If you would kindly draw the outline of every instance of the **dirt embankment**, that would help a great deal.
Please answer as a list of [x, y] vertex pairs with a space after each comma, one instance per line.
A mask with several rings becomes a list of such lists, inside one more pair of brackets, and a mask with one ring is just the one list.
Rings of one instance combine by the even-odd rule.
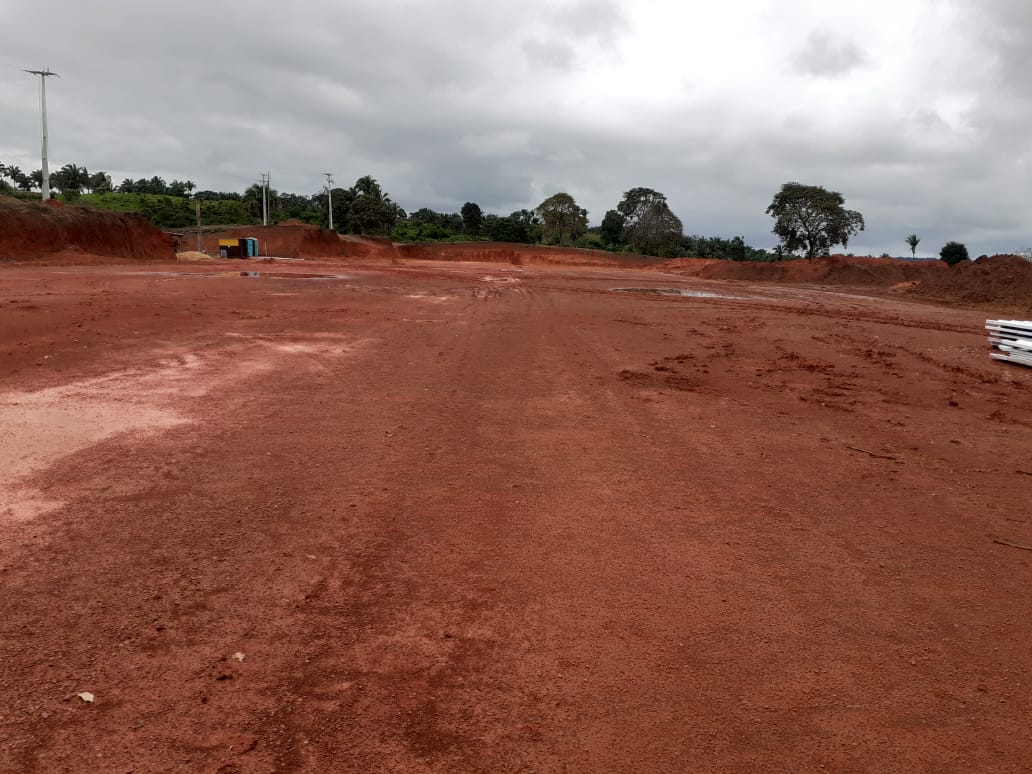
[[857, 258], [835, 255], [810, 261], [796, 260], [773, 263], [743, 262], [693, 258], [671, 260], [657, 267], [662, 271], [708, 279], [776, 282], [786, 284], [820, 284], [887, 289], [940, 300], [977, 304], [990, 303], [1032, 308], [1032, 263], [1016, 256], [998, 255], [950, 267], [941, 261], [911, 261], [883, 258]]
[[790, 283], [861, 285], [888, 287], [905, 282], [923, 281], [948, 270], [947, 266], [939, 261], [914, 262], [884, 258], [857, 258], [835, 255], [813, 260], [795, 260], [769, 263], [757, 262], [743, 262], [695, 258], [677, 259], [664, 263], [660, 268], [665, 271], [711, 279], [720, 279]]
[[1032, 310], [1032, 263], [1020, 257], [1011, 255], [997, 255], [959, 264], [946, 271], [938, 272], [922, 281], [912, 289], [913, 293], [935, 299], [956, 300], [971, 304], [1001, 303]]
[[233, 228], [203, 235], [204, 250], [209, 254], [218, 255], [218, 240], [252, 237], [259, 240], [259, 252], [263, 256], [298, 258], [369, 258], [393, 260], [397, 257], [392, 243], [386, 238], [340, 235], [332, 231], [297, 221], [288, 221], [277, 225], [266, 227], [258, 226]]
[[81, 264], [127, 261], [175, 261], [174, 240], [156, 228], [140, 215], [107, 211], [88, 207], [66, 205], [52, 200], [47, 203], [30, 202], [0, 196], [0, 262], [40, 261]]
[[496, 262], [516, 264], [537, 264], [599, 266], [628, 266], [641, 267], [656, 263], [658, 259], [641, 256], [622, 255], [598, 250], [506, 243], [482, 242], [462, 243], [425, 243], [397, 244], [397, 251], [401, 257], [410, 259], [489, 262]]

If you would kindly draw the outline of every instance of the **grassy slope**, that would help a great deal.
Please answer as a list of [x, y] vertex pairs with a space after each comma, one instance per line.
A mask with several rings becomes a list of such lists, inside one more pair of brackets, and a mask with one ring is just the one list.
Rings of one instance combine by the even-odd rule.
[[140, 212], [143, 203], [150, 202], [157, 205], [174, 198], [166, 195], [140, 194], [134, 194], [113, 192], [97, 193], [83, 194], [76, 203], [85, 204], [120, 212]]
[[[162, 228], [182, 228], [194, 226], [194, 199], [162, 195], [110, 192], [85, 194], [80, 197], [78, 203], [120, 212], [135, 212], [146, 216], [156, 225]], [[256, 224], [259, 220], [249, 215], [241, 202], [231, 200], [201, 201], [202, 221], [206, 224]]]

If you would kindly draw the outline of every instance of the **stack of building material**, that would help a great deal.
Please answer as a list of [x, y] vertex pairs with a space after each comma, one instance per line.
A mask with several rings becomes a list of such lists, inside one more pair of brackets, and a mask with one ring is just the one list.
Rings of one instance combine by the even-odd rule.
[[989, 334], [989, 341], [994, 347], [996, 351], [991, 353], [991, 357], [995, 359], [1019, 364], [1032, 367], [1032, 321], [1002, 320], [987, 320], [986, 327]]

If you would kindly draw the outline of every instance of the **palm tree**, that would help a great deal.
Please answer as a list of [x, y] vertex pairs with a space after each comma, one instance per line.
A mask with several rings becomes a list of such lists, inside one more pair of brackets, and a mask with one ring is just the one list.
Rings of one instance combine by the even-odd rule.
[[28, 176], [16, 165], [10, 165], [6, 167], [6, 176], [21, 190], [26, 191], [30, 190], [31, 182]]
[[84, 167], [80, 167], [75, 164], [66, 164], [59, 170], [52, 175], [52, 181], [54, 186], [58, 188], [64, 193], [71, 193], [76, 194], [81, 193], [82, 189], [88, 186], [89, 182], [89, 175], [88, 170]]
[[371, 176], [367, 175], [358, 179], [351, 190], [357, 195], [368, 195], [376, 198], [382, 200], [383, 196], [382, 188], [376, 180]]
[[379, 183], [371, 176], [366, 175], [358, 179], [345, 198], [345, 202], [348, 206], [348, 230], [354, 230], [361, 234], [388, 234], [403, 212], [382, 189]]
[[[255, 183], [245, 190], [243, 197], [245, 207], [250, 214], [255, 217], [261, 217], [262, 213], [262, 200], [263, 186], [257, 183]], [[268, 207], [271, 221], [271, 213], [278, 208], [279, 202], [279, 193], [273, 189], [269, 188], [267, 195]]]
[[908, 245], [911, 249], [912, 253], [912, 257], [916, 258], [916, 249], [920, 241], [919, 237], [915, 234], [910, 234], [912, 235], [907, 236], [905, 240]]
[[108, 192], [112, 190], [112, 181], [109, 175], [103, 172], [97, 172], [90, 176], [88, 186], [92, 192]]

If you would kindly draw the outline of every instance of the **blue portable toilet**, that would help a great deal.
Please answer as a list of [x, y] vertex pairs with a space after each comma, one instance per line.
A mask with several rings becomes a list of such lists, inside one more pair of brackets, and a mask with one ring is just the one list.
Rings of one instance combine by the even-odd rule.
[[246, 255], [249, 257], [259, 257], [259, 243], [257, 238], [250, 237], [245, 239], [246, 245]]

